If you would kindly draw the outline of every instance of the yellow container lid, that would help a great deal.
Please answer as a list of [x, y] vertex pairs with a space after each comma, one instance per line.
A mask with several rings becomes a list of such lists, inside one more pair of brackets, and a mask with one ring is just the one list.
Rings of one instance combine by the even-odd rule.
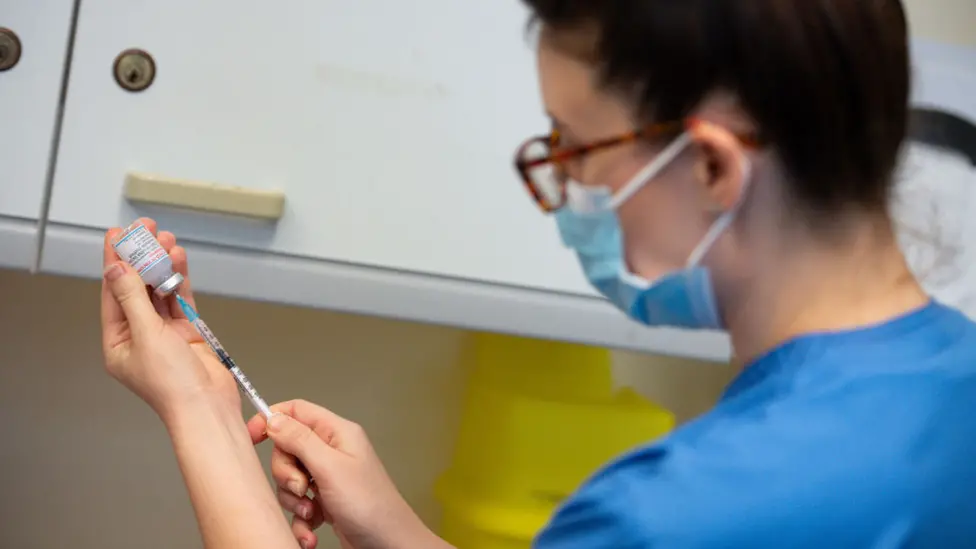
[[612, 368], [612, 357], [609, 350], [590, 346], [496, 334], [478, 333], [473, 336], [464, 360], [471, 369], [470, 387], [491, 386], [503, 387], [509, 391], [544, 399], [578, 401], [604, 401], [612, 398], [613, 389]]

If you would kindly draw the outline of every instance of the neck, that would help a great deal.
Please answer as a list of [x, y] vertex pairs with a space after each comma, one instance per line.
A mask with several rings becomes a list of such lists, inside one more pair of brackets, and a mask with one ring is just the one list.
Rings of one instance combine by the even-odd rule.
[[722, 297], [736, 362], [744, 365], [791, 339], [806, 334], [854, 329], [884, 322], [926, 304], [929, 298], [910, 270], [888, 222], [884, 220], [866, 224], [846, 233], [844, 241], [797, 246], [795, 241], [789, 246], [774, 246], [761, 255], [768, 260], [754, 262], [753, 276], [731, 283]]

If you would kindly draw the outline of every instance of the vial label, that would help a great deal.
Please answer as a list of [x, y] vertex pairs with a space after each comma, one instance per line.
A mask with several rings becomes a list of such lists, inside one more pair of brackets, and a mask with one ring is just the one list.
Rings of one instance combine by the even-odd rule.
[[113, 245], [119, 256], [133, 267], [141, 276], [155, 265], [167, 257], [167, 253], [152, 234], [145, 226], [140, 224], [127, 230], [125, 234]]

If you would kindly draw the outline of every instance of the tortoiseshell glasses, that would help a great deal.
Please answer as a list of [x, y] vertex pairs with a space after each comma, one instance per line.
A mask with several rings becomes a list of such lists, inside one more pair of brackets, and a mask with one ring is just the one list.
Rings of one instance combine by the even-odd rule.
[[[655, 124], [614, 137], [575, 147], [561, 148], [558, 130], [554, 130], [548, 135], [537, 136], [526, 141], [517, 151], [515, 157], [515, 167], [529, 193], [543, 212], [552, 213], [563, 207], [566, 202], [567, 162], [581, 159], [587, 154], [643, 139], [666, 137], [676, 137], [687, 128], [698, 122], [694, 120]], [[754, 147], [758, 145], [758, 140], [751, 136], [739, 135], [738, 138], [747, 146]]]

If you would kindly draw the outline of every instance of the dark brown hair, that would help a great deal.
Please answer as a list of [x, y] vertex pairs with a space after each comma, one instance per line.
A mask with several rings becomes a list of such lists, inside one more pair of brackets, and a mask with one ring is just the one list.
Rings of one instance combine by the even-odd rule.
[[634, 96], [645, 122], [678, 120], [687, 116], [714, 90], [732, 91], [748, 115], [757, 123], [760, 135], [778, 154], [791, 180], [790, 192], [797, 205], [817, 215], [852, 209], [885, 210], [906, 128], [910, 82], [906, 20], [901, 0], [524, 0], [558, 45], [597, 64], [606, 87]]

